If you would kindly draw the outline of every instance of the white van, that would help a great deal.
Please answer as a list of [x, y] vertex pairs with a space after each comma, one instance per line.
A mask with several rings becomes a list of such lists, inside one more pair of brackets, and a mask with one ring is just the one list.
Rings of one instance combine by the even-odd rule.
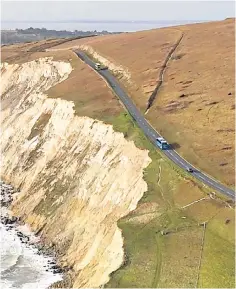
[[96, 70], [100, 70], [101, 68], [101, 64], [99, 63], [95, 63], [95, 66]]

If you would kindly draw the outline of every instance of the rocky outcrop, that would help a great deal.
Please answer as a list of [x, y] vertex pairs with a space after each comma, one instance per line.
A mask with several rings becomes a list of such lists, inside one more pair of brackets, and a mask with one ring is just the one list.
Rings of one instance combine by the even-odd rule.
[[12, 204], [13, 213], [29, 224], [36, 233], [41, 236], [46, 244], [55, 248], [62, 267], [71, 267], [70, 271], [73, 287], [96, 287], [106, 283], [109, 279], [109, 274], [121, 266], [124, 254], [122, 248], [123, 244], [122, 235], [117, 226], [117, 221], [134, 209], [148, 187], [143, 179], [143, 170], [151, 161], [147, 151], [136, 148], [133, 142], [128, 142], [121, 133], [114, 132], [113, 127], [99, 121], [84, 117], [75, 116], [73, 108], [74, 104], [65, 100], [48, 98], [45, 92], [51, 87], [67, 78], [72, 70], [70, 63], [56, 62], [49, 58], [45, 58], [20, 65], [12, 65], [2, 64], [1, 69], [2, 75], [1, 92], [2, 96], [1, 141], [2, 154], [1, 169], [1, 176], [4, 181], [10, 182], [15, 188], [20, 188], [20, 192]]

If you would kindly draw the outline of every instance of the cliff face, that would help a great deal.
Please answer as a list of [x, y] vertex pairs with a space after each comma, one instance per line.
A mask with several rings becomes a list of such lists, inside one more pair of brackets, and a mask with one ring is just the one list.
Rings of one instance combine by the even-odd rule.
[[62, 62], [56, 62], [49, 58], [44, 58], [20, 65], [9, 65], [5, 63], [1, 65], [2, 78], [1, 83], [2, 104], [1, 121], [1, 147], [2, 151], [1, 170], [1, 178], [20, 188], [21, 192], [14, 201], [12, 207], [13, 212], [31, 225], [32, 229], [39, 232], [45, 242], [55, 244], [61, 264], [73, 267], [72, 273], [73, 287], [96, 287], [109, 281], [109, 274], [120, 266], [123, 260], [122, 239], [121, 233], [117, 226], [117, 221], [136, 207], [137, 203], [148, 188], [143, 179], [143, 169], [148, 166], [151, 160], [148, 156], [148, 152], [136, 148], [133, 142], [126, 141], [123, 134], [114, 132], [112, 126], [103, 123], [86, 117], [78, 117], [74, 114], [73, 103], [60, 99], [49, 99], [45, 93], [46, 90], [67, 78], [72, 70], [71, 64]]

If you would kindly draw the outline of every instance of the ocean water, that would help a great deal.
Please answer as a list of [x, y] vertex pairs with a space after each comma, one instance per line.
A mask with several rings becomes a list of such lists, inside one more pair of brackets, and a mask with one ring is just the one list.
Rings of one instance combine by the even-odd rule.
[[31, 27], [38, 28], [42, 28], [58, 30], [63, 30], [72, 31], [76, 30], [81, 31], [101, 31], [105, 30], [111, 32], [131, 32], [151, 29], [156, 28], [173, 26], [177, 25], [192, 24], [190, 23], [204, 22], [197, 20], [187, 20], [177, 21], [171, 20], [173, 21], [161, 21], [143, 22], [139, 21], [133, 22], [118, 22], [120, 21], [114, 22], [99, 22], [95, 21], [91, 22], [82, 22], [78, 21], [70, 22], [28, 22], [1, 22], [1, 29], [25, 29]]
[[[57, 281], [62, 280], [62, 274], [54, 274], [52, 271], [50, 262], [56, 261], [52, 257], [43, 255], [37, 253], [39, 252], [35, 245], [41, 240], [32, 233], [27, 225], [20, 225], [15, 223], [11, 225], [5, 225], [0, 222], [0, 289], [46, 289], [48, 286]], [[1, 205], [1, 218], [9, 216], [9, 211], [6, 206]], [[7, 196], [2, 189], [2, 181], [0, 187], [1, 204], [3, 200], [7, 200]], [[30, 239], [27, 243], [23, 243], [18, 236], [19, 232]]]
[[52, 271], [46, 271], [47, 268], [49, 268], [48, 261], [52, 261], [52, 258], [43, 256], [37, 254], [37, 249], [29, 245], [22, 244], [17, 234], [17, 229], [13, 229], [7, 231], [5, 226], [0, 223], [1, 249], [0, 247], [1, 259], [1, 263], [0, 270], [1, 274], [0, 287], [2, 289], [13, 289], [17, 288], [26, 289], [45, 289], [51, 284], [62, 279], [62, 276], [58, 274], [54, 275]]
[[[0, 274], [1, 274], [0, 287], [2, 289], [45, 289], [53, 283], [62, 279], [61, 274], [55, 274], [51, 271], [46, 271], [48, 267], [48, 262], [53, 260], [52, 258], [38, 255], [36, 249], [28, 244], [23, 244], [17, 235], [17, 231], [22, 231], [31, 238], [32, 242], [37, 242], [37, 241], [26, 226], [22, 227], [17, 226], [11, 230], [7, 230], [7, 227], [0, 223]], [[186, 21], [182, 22], [170, 21], [164, 23], [159, 22], [153, 23], [102, 23], [96, 22], [92, 23], [74, 22], [70, 22], [62, 23], [58, 22], [44, 23], [39, 22], [35, 23], [19, 22], [1, 23], [1, 29], [25, 29], [30, 27], [39, 28], [45, 27], [45, 28], [50, 29], [74, 31], [74, 30], [91, 31], [95, 30], [100, 31], [106, 30], [112, 32], [119, 32], [123, 31], [130, 32], [177, 25], [200, 22], [201, 21]]]

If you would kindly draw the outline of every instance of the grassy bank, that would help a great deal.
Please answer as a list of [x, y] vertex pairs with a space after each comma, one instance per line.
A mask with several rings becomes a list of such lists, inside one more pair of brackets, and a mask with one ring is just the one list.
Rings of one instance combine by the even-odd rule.
[[[214, 281], [219, 271], [216, 265], [216, 259], [211, 258], [212, 254], [216, 258], [220, 258], [221, 244], [223, 249], [227, 247], [227, 242], [232, 242], [233, 223], [234, 209], [228, 209], [227, 213], [222, 214], [226, 205], [221, 199], [213, 200], [206, 194], [210, 191], [200, 183], [167, 159], [145, 136], [128, 113], [123, 110], [117, 97], [111, 93], [104, 81], [91, 69], [83, 63], [71, 52], [66, 51], [55, 54], [58, 60], [65, 58], [70, 61], [74, 69], [69, 78], [48, 91], [49, 97], [66, 99], [74, 102], [75, 115], [91, 117], [112, 125], [115, 131], [123, 133], [125, 138], [129, 141], [133, 141], [138, 148], [149, 150], [149, 155], [152, 160], [151, 164], [144, 170], [144, 179], [147, 183], [148, 189], [134, 211], [120, 220], [118, 224], [122, 231], [124, 242], [124, 249], [126, 257], [123, 265], [117, 271], [112, 273], [110, 281], [105, 287], [188, 287], [204, 286], [213, 287], [218, 283]], [[234, 258], [233, 249], [225, 250], [224, 258], [220, 260], [221, 264], [228, 258], [226, 270], [222, 270], [218, 285], [222, 287], [231, 287], [234, 282], [234, 276], [228, 273], [234, 271]], [[206, 236], [200, 223], [208, 222], [216, 238], [209, 237], [207, 224]], [[225, 225], [225, 220], [230, 213], [231, 225]], [[225, 243], [219, 242], [223, 235]], [[194, 202], [205, 197], [207, 199], [194, 203]]]
[[[220, 214], [225, 208], [225, 204], [220, 199], [212, 200], [207, 196], [208, 188], [204, 188], [197, 182], [164, 157], [149, 141], [137, 126], [131, 116], [127, 113], [122, 113], [111, 122], [115, 130], [123, 133], [127, 140], [134, 141], [137, 147], [144, 149], [148, 149], [152, 162], [146, 169], [144, 173], [144, 178], [148, 185], [148, 190], [140, 201], [137, 209], [119, 221], [118, 225], [123, 233], [126, 258], [122, 267], [112, 274], [109, 282], [105, 287], [167, 287], [194, 287], [198, 284], [199, 274], [201, 277], [199, 285], [205, 284], [209, 287], [215, 286], [217, 282], [213, 282], [217, 269], [213, 260], [221, 258], [214, 248], [214, 238], [210, 246], [203, 241], [204, 231], [200, 223], [217, 220], [218, 225], [213, 227], [212, 230], [216, 236], [215, 246], [220, 248], [218, 227], [227, 228], [224, 222], [226, 215]], [[219, 285], [223, 287], [222, 280], [225, 280], [225, 285], [232, 287], [234, 280], [234, 276], [229, 274], [234, 268], [234, 253], [231, 246], [225, 254], [230, 261], [226, 264], [227, 270], [222, 270]], [[182, 207], [205, 197], [207, 198], [186, 208]], [[232, 221], [234, 214], [234, 209], [229, 209]], [[209, 260], [201, 265], [201, 258]], [[214, 259], [208, 258], [212, 254], [216, 254]], [[231, 226], [230, 233], [235, 231]], [[207, 274], [201, 273], [206, 271], [207, 265]], [[222, 249], [226, 246], [222, 243]], [[230, 237], [232, 242], [232, 233]]]

